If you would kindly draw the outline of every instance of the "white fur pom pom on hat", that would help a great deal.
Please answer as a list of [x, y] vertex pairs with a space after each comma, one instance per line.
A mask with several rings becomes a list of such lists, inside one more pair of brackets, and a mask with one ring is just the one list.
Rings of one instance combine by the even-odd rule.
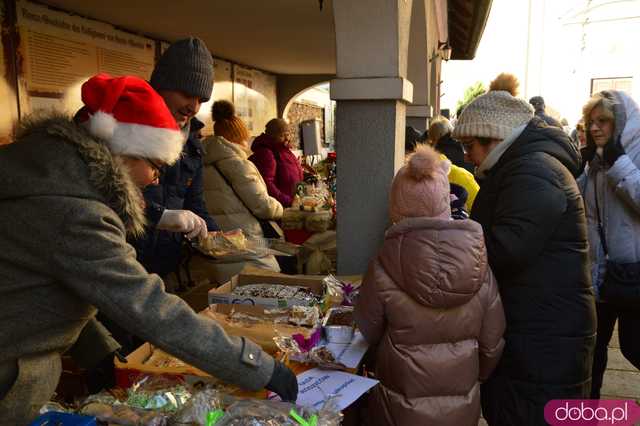
[[98, 111], [90, 117], [88, 121], [88, 129], [90, 133], [97, 137], [106, 141], [112, 140], [117, 124], [117, 120], [111, 115], [101, 111]]
[[420, 143], [416, 148], [415, 152], [409, 155], [406, 165], [400, 169], [393, 181], [390, 196], [390, 215], [393, 222], [397, 222], [408, 217], [426, 217], [449, 218], [451, 214], [450, 207], [450, 191], [448, 177], [451, 164], [447, 159], [443, 159], [432, 147]]

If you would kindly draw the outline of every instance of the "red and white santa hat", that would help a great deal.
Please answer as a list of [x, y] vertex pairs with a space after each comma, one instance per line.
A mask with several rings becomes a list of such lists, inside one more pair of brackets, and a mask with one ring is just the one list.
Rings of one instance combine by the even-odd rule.
[[82, 99], [88, 113], [85, 117], [80, 117], [91, 134], [105, 141], [113, 154], [153, 159], [169, 164], [174, 163], [179, 157], [183, 147], [184, 137], [164, 101], [147, 82], [137, 77], [128, 76], [115, 78], [105, 74], [100, 74], [93, 77], [83, 84], [81, 89]]

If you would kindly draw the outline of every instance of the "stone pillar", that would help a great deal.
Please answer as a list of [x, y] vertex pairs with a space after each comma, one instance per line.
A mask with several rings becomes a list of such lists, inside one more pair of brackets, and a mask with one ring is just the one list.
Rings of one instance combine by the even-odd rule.
[[337, 78], [331, 82], [331, 98], [337, 101], [336, 114], [336, 132], [338, 187], [337, 199], [338, 209], [337, 228], [338, 274], [359, 274], [365, 272], [370, 259], [374, 256], [383, 240], [385, 231], [389, 225], [388, 212], [389, 189], [393, 176], [403, 164], [406, 104], [412, 101], [413, 86], [407, 79], [407, 49], [409, 40], [412, 0], [342, 0], [333, 2], [336, 32]]
[[432, 116], [432, 110], [429, 100], [429, 70], [427, 20], [425, 0], [414, 0], [412, 5], [411, 28], [408, 49], [408, 68], [407, 72], [408, 78], [412, 83], [414, 88], [412, 105], [407, 106], [407, 115], [406, 113], [407, 126], [411, 126], [422, 133], [428, 127], [428, 121]]

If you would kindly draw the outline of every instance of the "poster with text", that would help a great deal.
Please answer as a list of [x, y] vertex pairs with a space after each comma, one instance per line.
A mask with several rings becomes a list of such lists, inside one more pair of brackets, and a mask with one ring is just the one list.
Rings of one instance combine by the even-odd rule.
[[[25, 89], [29, 97], [59, 99], [58, 105], [66, 112], [73, 112], [81, 105], [80, 96], [80, 86], [88, 78], [98, 73], [107, 73], [114, 76], [133, 75], [145, 79], [149, 78], [154, 65], [155, 42], [150, 39], [127, 33], [116, 29], [111, 25], [65, 13], [23, 0], [16, 0], [17, 21], [20, 43], [17, 54], [21, 57], [22, 68], [19, 72], [20, 87]], [[34, 109], [40, 105], [54, 105], [48, 101], [29, 102], [29, 109]]]

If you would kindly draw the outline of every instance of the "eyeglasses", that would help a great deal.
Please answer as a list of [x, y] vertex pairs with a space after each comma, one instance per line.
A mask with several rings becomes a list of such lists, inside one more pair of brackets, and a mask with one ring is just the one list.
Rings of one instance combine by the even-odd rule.
[[149, 166], [153, 169], [154, 173], [159, 178], [162, 174], [164, 169], [164, 165], [162, 164], [157, 163], [150, 159], [146, 158], [144, 158], [144, 162], [145, 160]]
[[477, 141], [474, 137], [474, 139], [462, 140], [460, 140], [464, 153], [469, 153], [472, 148], [472, 147], [476, 142]]
[[608, 124], [612, 122], [611, 118], [605, 117], [596, 117], [595, 119], [588, 122], [588, 128], [590, 129], [592, 125], [594, 125], [599, 129], [601, 129]]

